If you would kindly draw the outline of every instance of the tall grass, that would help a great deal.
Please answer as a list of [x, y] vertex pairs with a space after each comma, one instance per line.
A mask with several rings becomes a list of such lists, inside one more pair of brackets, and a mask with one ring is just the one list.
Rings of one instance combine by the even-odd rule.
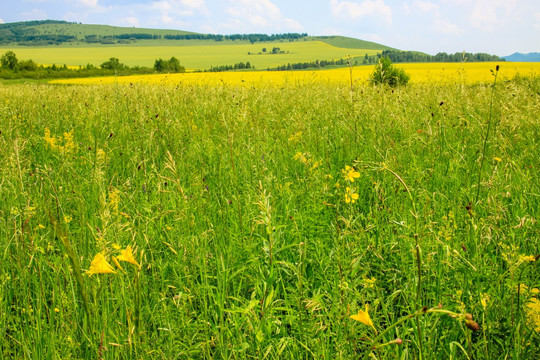
[[[540, 79], [521, 78], [499, 83], [493, 103], [489, 150], [482, 152], [491, 94], [490, 85], [415, 85], [394, 90], [357, 84], [352, 91], [348, 85], [287, 85], [275, 87], [111, 85], [99, 86], [0, 85], [0, 314], [0, 350], [3, 358], [152, 358], [156, 359], [189, 358], [241, 359], [252, 358], [360, 358], [371, 354], [377, 358], [439, 358], [532, 358], [539, 353], [537, 300], [540, 275], [534, 255], [539, 254], [539, 137]], [[133, 246], [141, 270], [124, 263], [111, 274], [85, 275], [95, 255], [102, 252], [110, 263], [126, 246]], [[350, 319], [368, 304], [373, 328]], [[481, 328], [476, 332], [469, 330], [462, 315], [468, 312]], [[487, 189], [484, 200], [472, 206], [478, 186]], [[352, 180], [343, 176], [347, 165], [361, 175]], [[477, 177], [482, 155], [485, 159], [480, 185]], [[82, 281], [77, 282], [77, 260], [82, 268]]]

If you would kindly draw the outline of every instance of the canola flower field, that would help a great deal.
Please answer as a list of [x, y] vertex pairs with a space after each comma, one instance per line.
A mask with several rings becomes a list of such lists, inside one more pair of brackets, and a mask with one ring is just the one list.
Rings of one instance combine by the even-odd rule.
[[[121, 78], [89, 84], [0, 84], [0, 357], [9, 359], [536, 359], [540, 351], [540, 205], [540, 78], [512, 63], [477, 71], [468, 66], [454, 81], [435, 81], [442, 74], [457, 72], [445, 64], [445, 70], [432, 70], [420, 82], [411, 64], [411, 85], [394, 89], [358, 81], [360, 68], [353, 69], [353, 89], [347, 69], [315, 73], [334, 74], [336, 80], [315, 82], [309, 72], [267, 74], [282, 79], [253, 85], [248, 78], [227, 82], [225, 77], [262, 76], [254, 73], [185, 74], [147, 83]], [[224, 79], [209, 83], [185, 80], [197, 76]], [[283, 80], [284, 76], [308, 76], [310, 81]], [[511, 65], [518, 67], [519, 76], [513, 76]]]
[[[231, 72], [164, 74], [127, 76], [53, 80], [51, 83], [58, 84], [110, 84], [114, 83], [125, 84], [133, 83], [164, 84], [175, 85], [179, 84], [190, 85], [219, 85], [223, 84], [232, 85], [257, 85], [272, 84], [278, 86], [285, 84], [312, 84], [329, 83], [350, 84], [352, 79], [353, 84], [365, 83], [373, 71], [373, 66], [359, 66], [352, 69], [352, 75], [350, 68], [340, 68], [328, 70], [288, 71], [243, 71]], [[491, 81], [493, 77], [490, 70], [495, 68], [497, 64], [486, 62], [476, 63], [425, 63], [399, 64], [395, 66], [404, 69], [411, 77], [411, 82], [417, 83], [466, 84], [483, 83]], [[529, 76], [540, 76], [540, 63], [515, 63], [509, 62], [500, 64], [500, 79], [505, 80], [513, 79], [516, 75]]]

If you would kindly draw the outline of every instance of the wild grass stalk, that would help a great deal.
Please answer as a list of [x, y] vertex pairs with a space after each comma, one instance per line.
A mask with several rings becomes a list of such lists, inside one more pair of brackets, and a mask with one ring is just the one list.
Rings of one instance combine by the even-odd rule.
[[486, 154], [488, 141], [490, 133], [491, 126], [492, 120], [492, 113], [494, 98], [496, 82], [497, 82], [497, 76], [499, 72], [499, 65], [497, 65], [494, 74], [494, 78], [493, 83], [491, 89], [491, 93], [489, 107], [489, 113], [488, 117], [486, 133], [485, 133], [481, 156], [480, 165], [478, 173], [477, 191], [475, 198], [475, 204], [477, 204], [479, 199], [481, 188], [481, 184], [483, 168]]

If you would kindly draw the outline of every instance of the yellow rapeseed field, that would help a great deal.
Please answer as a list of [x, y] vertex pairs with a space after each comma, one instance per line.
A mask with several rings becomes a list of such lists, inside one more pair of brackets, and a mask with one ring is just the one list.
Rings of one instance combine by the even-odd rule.
[[[350, 68], [337, 68], [339, 69], [308, 71], [259, 71], [167, 74], [141, 75], [118, 77], [105, 77], [55, 80], [50, 82], [57, 84], [92, 84], [135, 83], [162, 84], [216, 85], [221, 84], [233, 85], [244, 84], [252, 85], [259, 84], [272, 84], [278, 86], [286, 84], [335, 83], [350, 84]], [[401, 64], [395, 65], [404, 69], [410, 76], [411, 83], [423, 83], [427, 82], [440, 83], [464, 83], [469, 84], [473, 83], [490, 82], [493, 78], [491, 70], [495, 69], [496, 65], [500, 65], [499, 80], [510, 79], [518, 75], [540, 75], [540, 63], [492, 62], [482, 62], [480, 63], [425, 63]], [[365, 82], [373, 71], [373, 66], [361, 66], [352, 68], [352, 78], [354, 83]]]

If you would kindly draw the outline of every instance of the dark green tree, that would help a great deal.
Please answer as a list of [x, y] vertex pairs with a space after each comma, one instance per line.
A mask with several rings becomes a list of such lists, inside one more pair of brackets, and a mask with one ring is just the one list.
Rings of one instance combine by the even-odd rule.
[[122, 63], [120, 63], [118, 58], [112, 57], [109, 60], [101, 64], [100, 66], [102, 69], [115, 70], [121, 70], [125, 68], [125, 65]]
[[385, 84], [394, 87], [407, 84], [410, 78], [410, 76], [402, 69], [394, 67], [390, 59], [385, 57], [381, 57], [378, 61], [373, 72], [370, 77], [370, 82], [373, 84]]
[[154, 70], [157, 72], [164, 72], [168, 70], [168, 65], [166, 61], [161, 58], [157, 59], [156, 59], [154, 63]]
[[1, 62], [2, 67], [7, 68], [11, 70], [16, 71], [18, 70], [18, 60], [15, 53], [12, 51], [7, 51], [0, 59], [0, 64]]
[[185, 68], [184, 67], [180, 65], [180, 61], [175, 57], [173, 56], [168, 62], [169, 71], [177, 73], [180, 72], [185, 72]]
[[35, 71], [38, 69], [38, 65], [32, 60], [21, 60], [18, 65], [20, 70], [27, 71]]

